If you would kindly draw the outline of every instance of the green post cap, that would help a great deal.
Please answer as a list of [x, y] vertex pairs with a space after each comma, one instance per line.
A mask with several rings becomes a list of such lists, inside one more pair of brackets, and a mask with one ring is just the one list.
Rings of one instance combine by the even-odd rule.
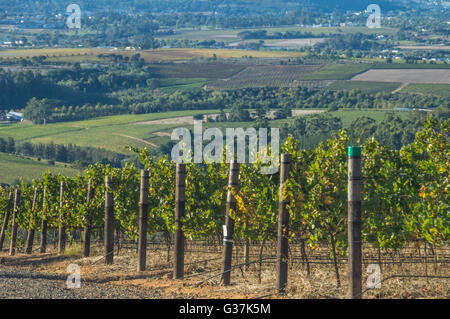
[[348, 156], [351, 157], [361, 157], [361, 147], [348, 147]]

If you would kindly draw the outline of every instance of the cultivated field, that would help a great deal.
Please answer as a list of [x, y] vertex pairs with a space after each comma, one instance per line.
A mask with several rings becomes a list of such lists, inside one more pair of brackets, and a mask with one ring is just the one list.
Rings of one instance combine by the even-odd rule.
[[404, 50], [444, 50], [448, 51], [450, 50], [450, 46], [446, 45], [427, 45], [429, 46], [423, 45], [425, 46], [419, 45], [403, 45], [397, 47]]
[[391, 92], [397, 89], [402, 83], [377, 82], [361, 81], [343, 81], [339, 80], [332, 83], [326, 89], [335, 90], [343, 90], [348, 91], [353, 89], [357, 89], [367, 93]]
[[304, 38], [302, 39], [297, 39], [281, 40], [265, 41], [265, 46], [268, 47], [274, 47], [290, 49], [297, 49], [308, 46], [313, 46], [319, 43], [323, 43], [326, 39], [322, 38]]
[[[294, 50], [303, 48], [304, 47], [313, 46], [326, 40], [326, 38], [302, 38], [298, 39], [290, 39], [284, 40], [272, 39], [264, 40], [264, 47], [269, 48], [277, 48]], [[248, 39], [250, 40], [237, 41], [228, 43], [227, 46], [229, 48], [235, 48], [241, 45], [245, 45], [251, 43], [259, 43], [260, 39]]]
[[197, 90], [201, 90], [204, 85], [216, 79], [198, 78], [164, 78], [157, 80], [159, 86], [158, 91], [165, 93], [172, 93], [178, 90], [187, 91]]
[[401, 92], [406, 93], [418, 94], [431, 95], [437, 96], [448, 97], [450, 98], [450, 84], [409, 84], [401, 90]]
[[370, 70], [362, 74], [360, 74], [352, 78], [352, 80], [357, 81], [391, 82], [412, 83], [429, 83], [450, 84], [450, 70], [424, 70], [426, 69], [418, 70], [410, 70], [406, 69], [400, 70], [390, 69], [392, 70]]
[[230, 77], [243, 70], [246, 66], [245, 64], [228, 63], [166, 63], [162, 64], [153, 64], [149, 65], [150, 70], [157, 78], [215, 78], [217, 79]]
[[243, 50], [214, 49], [157, 49], [159, 50], [143, 51], [141, 55], [147, 62], [155, 61], [174, 60], [183, 60], [197, 58], [212, 58], [215, 53], [218, 58], [224, 59], [250, 57], [257, 58], [287, 58], [303, 56], [306, 54], [298, 52], [261, 51]]
[[450, 64], [438, 63], [434, 64], [426, 63], [421, 63], [415, 64], [405, 63], [403, 60], [402, 62], [386, 63], [379, 63], [375, 64], [370, 68], [373, 69], [450, 69]]
[[300, 80], [345, 80], [349, 79], [356, 74], [363, 72], [369, 69], [371, 65], [365, 64], [329, 64], [324, 66], [320, 69], [314, 72], [309, 74], [305, 74], [300, 77]]
[[0, 50], [0, 58], [14, 58], [40, 56], [48, 56], [50, 62], [99, 62], [103, 60], [97, 56], [100, 54], [119, 54], [130, 57], [138, 52], [146, 62], [171, 61], [179, 61], [197, 59], [212, 58], [215, 53], [217, 58], [226, 59], [249, 57], [256, 58], [288, 58], [304, 56], [304, 53], [296, 52], [264, 51], [239, 50], [217, 49], [185, 49], [183, 48], [147, 50], [119, 50], [115, 49], [79, 48], [70, 49], [62, 48], [48, 48], [44, 49], [14, 50]]
[[5, 58], [31, 57], [36, 56], [60, 56], [83, 55], [90, 55], [105, 54], [114, 52], [116, 50], [109, 49], [83, 48], [47, 48], [43, 49], [35, 49], [5, 50], [0, 50], [0, 57]]
[[283, 66], [279, 65], [277, 66], [253, 66], [249, 67], [230, 78], [217, 81], [208, 85], [207, 88], [216, 89], [233, 89], [249, 87], [264, 87], [268, 86], [279, 87], [285, 87], [300, 86], [301, 84], [298, 80], [302, 75], [310, 73], [320, 68], [318, 65], [301, 65]]

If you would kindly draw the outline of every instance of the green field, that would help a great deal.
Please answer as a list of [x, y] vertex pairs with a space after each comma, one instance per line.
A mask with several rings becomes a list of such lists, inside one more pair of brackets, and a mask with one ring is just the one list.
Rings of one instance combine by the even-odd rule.
[[416, 84], [410, 83], [399, 92], [405, 93], [431, 95], [445, 97], [450, 98], [450, 84]]
[[388, 112], [394, 112], [402, 118], [407, 118], [410, 113], [408, 112], [404, 112], [392, 110], [360, 110], [346, 109], [342, 109], [335, 112], [331, 112], [331, 115], [341, 118], [343, 123], [343, 127], [348, 127], [353, 121], [360, 117], [368, 117], [373, 119], [378, 122], [382, 122], [384, 120], [385, 116]]
[[[335, 117], [341, 118], [344, 128], [348, 127], [350, 123], [360, 117], [369, 117], [379, 122], [384, 121], [385, 115], [389, 112], [394, 112], [402, 118], [406, 118], [410, 112], [404, 112], [392, 110], [387, 110], [365, 109], [358, 110], [352, 109], [341, 109], [334, 112], [327, 113]], [[287, 122], [291, 122], [295, 120], [295, 118], [290, 118], [286, 120], [279, 120], [271, 121], [271, 127], [278, 127]], [[306, 116], [311, 116], [310, 114]]]
[[330, 64], [321, 68], [321, 69], [310, 74], [306, 74], [300, 77], [299, 80], [347, 80], [355, 75], [363, 72], [369, 69], [371, 65], [365, 64]]
[[207, 79], [185, 78], [166, 78], [164, 79], [157, 80], [160, 86], [160, 90], [161, 92], [170, 94], [178, 90], [187, 91], [196, 90], [200, 90], [203, 86], [212, 80]]
[[135, 124], [141, 122], [160, 120], [170, 118], [191, 116], [199, 114], [205, 114], [218, 113], [218, 110], [202, 110], [200, 111], [183, 111], [137, 115], [126, 115], [114, 116], [84, 121], [46, 124], [46, 126], [40, 125], [34, 125], [27, 123], [4, 124], [0, 126], [0, 137], [5, 138], [12, 137], [19, 142], [46, 143], [53, 142], [57, 144], [72, 144], [80, 146], [88, 146], [95, 147], [127, 155], [132, 154], [123, 147], [127, 145], [138, 147], [151, 147], [154, 139], [160, 138], [152, 133], [169, 128], [178, 127], [182, 124], [177, 123], [173, 124], [156, 123], [142, 124]]
[[327, 89], [332, 90], [341, 90], [348, 91], [353, 89], [357, 89], [363, 91], [361, 92], [370, 93], [387, 92], [391, 92], [398, 88], [402, 83], [391, 83], [379, 82], [357, 81], [352, 81], [338, 80], [327, 86]]
[[78, 171], [69, 167], [64, 167], [70, 165], [66, 164], [56, 163], [55, 165], [51, 165], [45, 160], [41, 161], [19, 157], [12, 155], [0, 153], [0, 183], [9, 184], [16, 184], [19, 176], [23, 177], [26, 182], [30, 182], [34, 179], [42, 177], [43, 172], [49, 170], [55, 174], [60, 173], [66, 175], [75, 175]]

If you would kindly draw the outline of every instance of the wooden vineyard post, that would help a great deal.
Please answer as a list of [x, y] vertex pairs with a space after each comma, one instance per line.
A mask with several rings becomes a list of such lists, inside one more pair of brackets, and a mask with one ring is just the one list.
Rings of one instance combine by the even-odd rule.
[[44, 253], [46, 252], [47, 238], [47, 229], [46, 210], [46, 201], [47, 191], [44, 187], [43, 197], [42, 208], [42, 212], [41, 231], [41, 236], [40, 253]]
[[176, 229], [175, 232], [174, 255], [174, 279], [182, 279], [184, 276], [184, 234], [182, 228], [182, 224], [181, 220], [185, 214], [185, 206], [186, 170], [186, 164], [177, 164], [176, 169], [176, 199], [175, 222]]
[[112, 183], [110, 177], [106, 175], [105, 180], [105, 213], [104, 236], [105, 258], [105, 264], [113, 264], [114, 242], [114, 207], [112, 189]]
[[14, 206], [13, 210], [12, 223], [12, 229], [10, 246], [9, 255], [11, 256], [15, 255], [16, 242], [17, 238], [17, 231], [18, 229], [17, 220], [20, 201], [20, 189], [16, 189], [15, 194]]
[[60, 186], [60, 208], [59, 221], [60, 223], [58, 231], [58, 254], [60, 254], [64, 253], [65, 249], [66, 241], [66, 233], [64, 213], [64, 208], [63, 210], [64, 203], [64, 199], [65, 185], [64, 181], [61, 181]]
[[349, 253], [348, 257], [349, 271], [349, 290], [348, 292], [349, 298], [357, 299], [361, 298], [362, 286], [362, 248], [361, 231], [362, 227], [361, 216], [361, 148], [357, 147], [348, 147], [348, 154], [349, 157], [348, 162], [348, 249]]
[[[89, 257], [90, 253], [90, 248], [91, 228], [91, 216], [87, 215], [86, 218], [83, 234], [84, 235], [83, 242], [83, 257]], [[89, 213], [89, 207], [93, 196], [92, 181], [93, 180], [89, 179], [87, 193], [86, 206], [88, 207], [88, 211]]]
[[36, 208], [39, 191], [38, 187], [37, 186], [34, 190], [34, 194], [33, 199], [31, 212], [30, 216], [29, 227], [27, 235], [26, 250], [26, 254], [31, 254], [34, 241], [35, 227], [33, 224], [34, 222], [34, 215]]
[[139, 228], [138, 251], [138, 262], [137, 271], [144, 271], [146, 268], [146, 262], [147, 240], [147, 231], [148, 209], [149, 181], [149, 170], [142, 170], [141, 173], [140, 196], [139, 211]]
[[287, 200], [283, 198], [283, 192], [285, 183], [289, 176], [289, 169], [292, 156], [289, 154], [283, 154], [281, 157], [280, 182], [279, 195], [279, 204], [278, 225], [277, 248], [277, 264], [276, 289], [281, 293], [285, 291], [287, 285], [288, 269], [288, 258], [289, 248], [288, 237], [289, 227], [288, 229], [289, 221], [289, 214], [287, 208], [286, 209]]
[[[222, 276], [222, 280], [225, 285], [230, 285], [232, 259], [233, 243], [234, 225], [234, 221], [232, 217], [231, 219], [230, 212], [232, 210], [236, 210], [236, 200], [231, 191], [232, 190], [228, 190], [227, 197], [227, 204], [226, 209], [224, 230], [223, 239], [223, 255]], [[239, 171], [240, 167], [237, 161], [233, 160], [230, 165], [230, 172], [228, 186], [229, 188], [233, 188], [237, 192], [239, 177]]]
[[13, 199], [13, 193], [11, 190], [9, 193], [8, 202], [5, 213], [4, 218], [3, 224], [0, 233], [0, 252], [3, 248], [3, 246], [6, 232], [8, 225], [9, 220], [11, 212], [12, 203]]

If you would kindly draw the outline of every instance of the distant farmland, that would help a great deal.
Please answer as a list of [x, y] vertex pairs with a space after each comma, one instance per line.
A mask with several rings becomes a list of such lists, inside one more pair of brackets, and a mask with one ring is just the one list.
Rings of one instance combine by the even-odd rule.
[[152, 73], [159, 78], [208, 78], [217, 79], [230, 77], [244, 69], [247, 65], [243, 65], [234, 63], [167, 63], [162, 64], [152, 64], [149, 66]]
[[51, 62], [98, 62], [102, 60], [97, 55], [104, 54], [118, 54], [130, 57], [135, 54], [139, 53], [145, 62], [172, 61], [181, 61], [186, 60], [211, 58], [215, 55], [217, 58], [226, 59], [250, 57], [253, 58], [293, 58], [303, 56], [306, 54], [299, 52], [263, 51], [241, 50], [219, 49], [177, 49], [135, 50], [126, 50], [90, 48], [48, 48], [44, 49], [36, 49], [8, 50], [0, 51], [0, 58], [21, 58], [37, 56], [47, 56]]
[[17, 183], [18, 176], [22, 176], [26, 182], [30, 183], [33, 179], [41, 177], [43, 172], [49, 170], [53, 173], [56, 174], [60, 173], [68, 176], [75, 175], [78, 171], [70, 167], [66, 164], [61, 163], [49, 164], [48, 161], [34, 160], [34, 159], [21, 156], [17, 156], [8, 154], [0, 153], [0, 182], [10, 184]]
[[396, 69], [387, 70], [383, 70], [370, 70], [364, 73], [358, 75], [352, 78], [352, 80], [357, 81], [391, 82], [410, 83], [429, 83], [446, 84], [450, 84], [450, 70], [444, 69], [429, 70], [423, 69], [418, 70], [410, 69], [394, 70]]
[[450, 84], [409, 84], [401, 90], [401, 92], [415, 94], [432, 95], [446, 97], [450, 98]]
[[313, 46], [326, 40], [325, 38], [304, 38], [302, 39], [291, 39], [283, 40], [265, 41], [265, 46], [268, 47], [275, 47], [291, 49], [298, 49], [307, 46]]
[[246, 31], [267, 30], [269, 35], [272, 35], [278, 32], [296, 32], [298, 31], [306, 33], [312, 33], [314, 36], [323, 35], [360, 33], [369, 34], [382, 34], [391, 35], [396, 34], [397, 30], [398, 29], [388, 28], [373, 29], [365, 27], [309, 27], [288, 26], [284, 27], [272, 27], [250, 28], [239, 28], [215, 30], [207, 29], [209, 30], [176, 30], [175, 34], [156, 37], [160, 39], [174, 39], [205, 40], [213, 40], [227, 42], [232, 42], [241, 40], [237, 35], [238, 33]]
[[421, 45], [405, 45], [401, 46], [398, 46], [398, 48], [406, 50], [448, 50], [446, 51], [450, 50], [450, 46], [446, 45], [447, 46], [437, 45], [429, 45], [425, 46]]
[[357, 89], [362, 91], [366, 93], [391, 92], [397, 89], [402, 83], [379, 82], [365, 81], [343, 81], [339, 80], [334, 82], [327, 87], [327, 89], [332, 90], [341, 90], [348, 91], [353, 89]]
[[[311, 73], [320, 68], [318, 65], [298, 65], [284, 66], [278, 65], [276, 66], [253, 66], [249, 67], [230, 78], [217, 81], [207, 86], [207, 88], [218, 89], [233, 89], [249, 87], [264, 87], [268, 86], [277, 87], [291, 87], [312, 84], [314, 83], [305, 83], [298, 80], [302, 75]], [[322, 86], [327, 85], [324, 83], [316, 83], [317, 81], [313, 82], [318, 86]]]
[[357, 74], [365, 71], [369, 69], [371, 65], [363, 64], [329, 64], [310, 74], [304, 74], [301, 76], [301, 80], [348, 80], [353, 76]]

